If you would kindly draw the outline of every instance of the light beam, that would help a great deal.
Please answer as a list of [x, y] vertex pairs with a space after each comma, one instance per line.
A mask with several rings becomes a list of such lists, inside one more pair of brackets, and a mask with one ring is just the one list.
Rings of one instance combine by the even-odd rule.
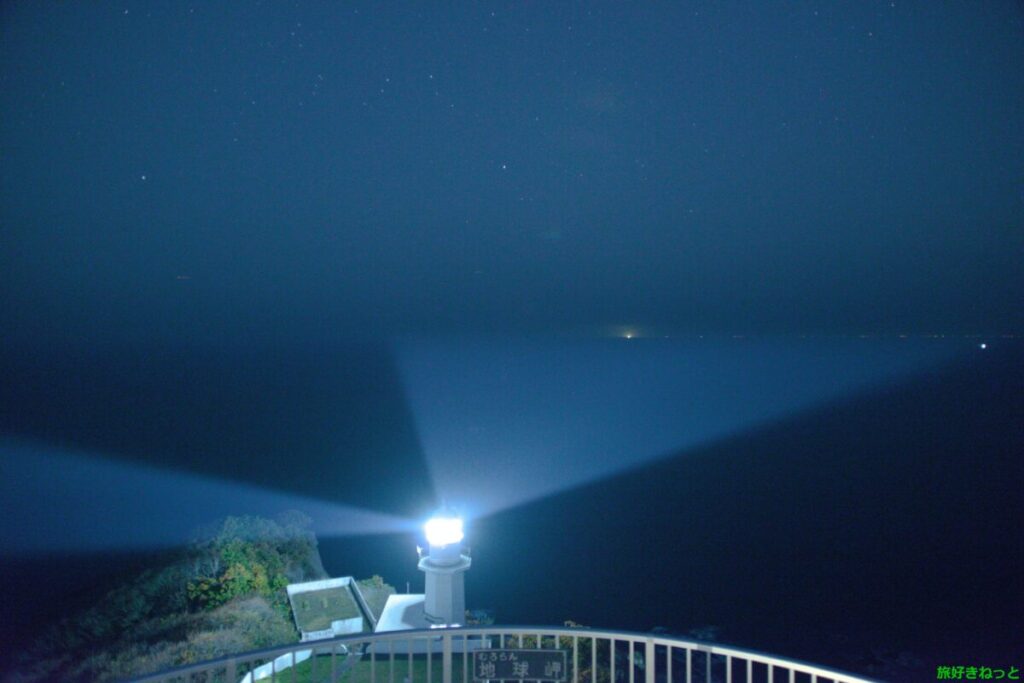
[[462, 500], [467, 518], [479, 517], [604, 478], [786, 418], [797, 413], [904, 380], [953, 356], [964, 345], [953, 341], [837, 338], [799, 339], [636, 339], [627, 346], [612, 340], [443, 340], [434, 338], [409, 341], [399, 349], [397, 358], [436, 492], [444, 498]]
[[20, 556], [37, 554], [115, 550], [149, 550], [179, 546], [190, 541], [196, 528], [228, 515], [272, 515], [289, 510], [299, 510], [313, 519], [313, 529], [320, 538], [408, 532], [417, 528], [414, 521], [363, 509], [237, 483], [67, 451], [22, 441], [0, 441], [0, 511], [6, 522], [0, 529], [0, 544], [7, 555]]

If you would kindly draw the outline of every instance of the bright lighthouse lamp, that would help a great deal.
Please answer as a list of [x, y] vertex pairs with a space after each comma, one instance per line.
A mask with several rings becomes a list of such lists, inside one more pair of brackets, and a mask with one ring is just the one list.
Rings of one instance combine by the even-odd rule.
[[471, 565], [469, 554], [463, 552], [462, 543], [464, 536], [463, 519], [447, 511], [441, 511], [425, 523], [424, 530], [429, 546], [427, 553], [421, 556], [418, 567], [425, 575], [424, 617], [430, 623], [436, 625], [459, 625], [465, 623], [465, 602], [464, 573]]
[[424, 529], [427, 540], [430, 546], [443, 547], [461, 542], [464, 537], [463, 523], [462, 519], [455, 516], [440, 515], [432, 518], [425, 523]]

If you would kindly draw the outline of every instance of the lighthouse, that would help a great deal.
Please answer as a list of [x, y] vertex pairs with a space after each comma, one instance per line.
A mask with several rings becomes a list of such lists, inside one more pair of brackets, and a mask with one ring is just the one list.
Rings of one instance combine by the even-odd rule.
[[465, 597], [464, 574], [471, 564], [471, 558], [464, 551], [462, 543], [464, 537], [463, 520], [452, 512], [444, 510], [432, 517], [424, 526], [428, 547], [425, 553], [421, 553], [418, 568], [425, 573], [424, 617], [431, 625], [463, 625], [465, 620]]

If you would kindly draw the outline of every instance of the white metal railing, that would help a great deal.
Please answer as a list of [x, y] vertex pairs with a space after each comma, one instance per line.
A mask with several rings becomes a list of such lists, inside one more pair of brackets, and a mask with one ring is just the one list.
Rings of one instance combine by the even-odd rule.
[[562, 627], [493, 627], [453, 628], [352, 635], [329, 640], [300, 643], [237, 655], [183, 667], [135, 679], [139, 683], [234, 683], [264, 680], [277, 683], [472, 683], [471, 652], [482, 647], [532, 649], [561, 649], [567, 651], [566, 683], [873, 683], [871, 679], [810, 664], [738, 648], [656, 634]]

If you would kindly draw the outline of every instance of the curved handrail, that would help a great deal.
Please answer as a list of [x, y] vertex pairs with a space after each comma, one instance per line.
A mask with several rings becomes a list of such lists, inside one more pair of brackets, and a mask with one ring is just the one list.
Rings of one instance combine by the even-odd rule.
[[[236, 664], [262, 660], [272, 660], [287, 655], [313, 650], [324, 652], [338, 652], [341, 646], [356, 644], [363, 645], [400, 642], [409, 644], [417, 640], [445, 642], [450, 652], [450, 644], [453, 639], [496, 637], [529, 637], [589, 639], [644, 644], [653, 653], [655, 647], [685, 650], [704, 653], [709, 657], [718, 656], [791, 672], [789, 680], [797, 673], [809, 675], [813, 682], [821, 678], [838, 683], [878, 683], [877, 680], [794, 659], [777, 656], [753, 650], [664, 634], [579, 627], [523, 626], [489, 626], [441, 628], [355, 634], [329, 639], [296, 643], [242, 653], [175, 668], [133, 679], [134, 683], [157, 683], [165, 681], [190, 680], [190, 676], [224, 670], [234, 671]], [[394, 652], [394, 656], [406, 656], [406, 652]], [[283, 680], [288, 680], [287, 674], [279, 673]], [[442, 655], [439, 650], [434, 656]]]

